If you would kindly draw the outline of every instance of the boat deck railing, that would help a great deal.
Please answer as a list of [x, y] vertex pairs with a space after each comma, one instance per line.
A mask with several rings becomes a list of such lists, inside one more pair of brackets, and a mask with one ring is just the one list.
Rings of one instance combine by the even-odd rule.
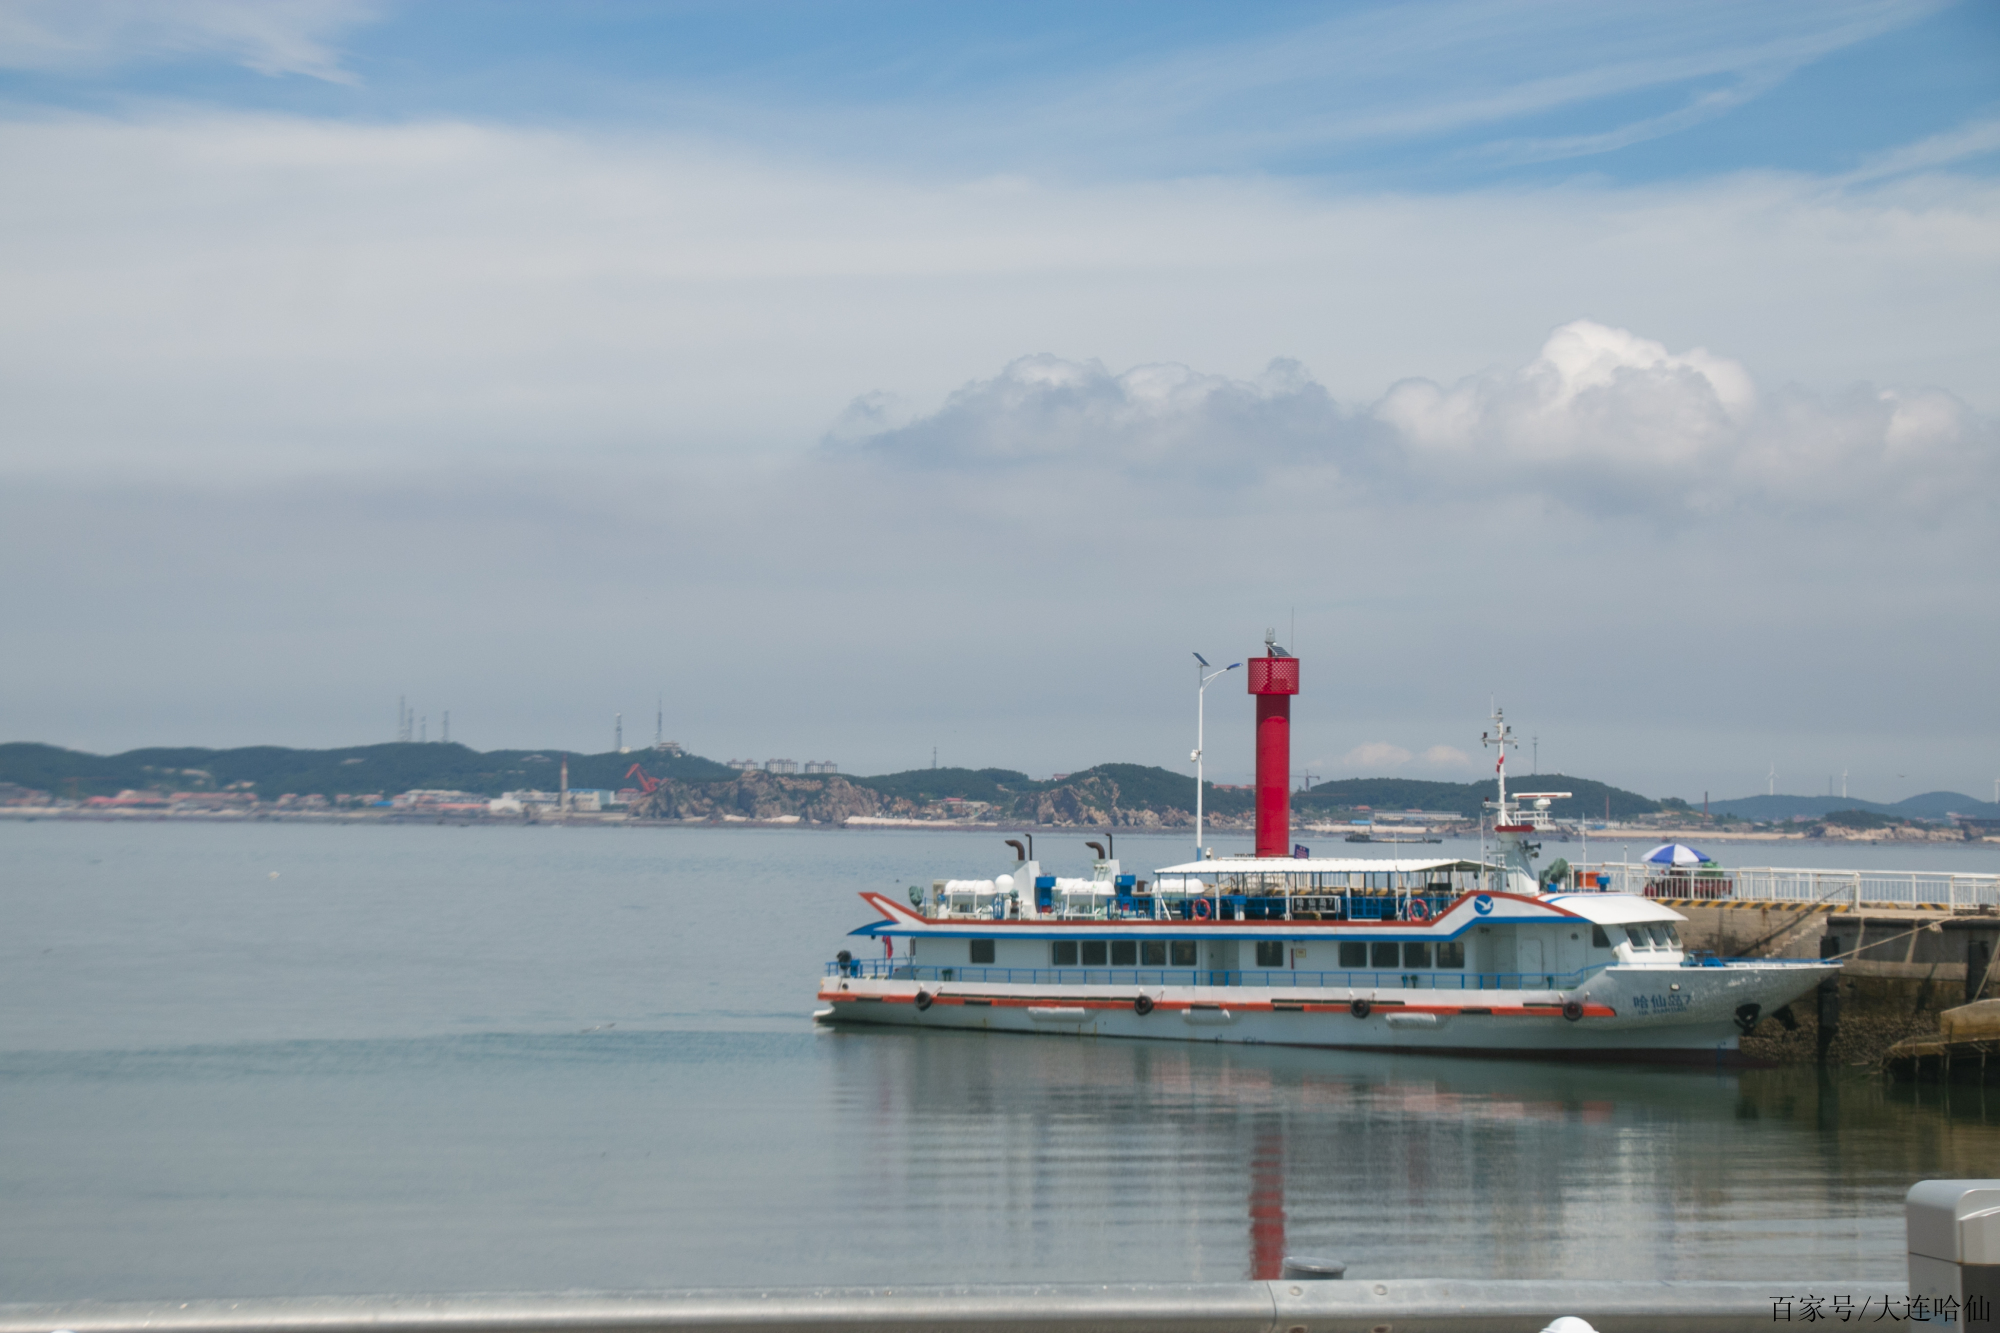
[[[1052, 903], [1034, 914], [1034, 919], [1156, 921], [1254, 920], [1279, 921], [1287, 919], [1381, 921], [1413, 918], [1422, 924], [1445, 911], [1460, 895], [1450, 892], [1401, 893], [1378, 890], [1346, 892], [1316, 888], [1289, 896], [1232, 894], [1188, 895], [1183, 893], [1094, 895], [1086, 902]], [[940, 902], [932, 908], [933, 919], [974, 921], [1017, 918], [986, 904], [967, 908]]]
[[1943, 872], [1815, 869], [1774, 867], [1677, 870], [1645, 863], [1609, 862], [1575, 866], [1570, 884], [1578, 891], [1600, 890], [1662, 899], [1756, 901], [1805, 906], [1824, 905], [1942, 910], [1961, 910], [2000, 906], [2000, 874], [1962, 874]]
[[[1117, 967], [1024, 968], [983, 965], [918, 965], [898, 960], [827, 961], [824, 977], [881, 980], [909, 980], [942, 984], [968, 982], [1029, 985], [1182, 986], [1454, 990], [1568, 990], [1580, 987], [1592, 976], [1611, 967], [1631, 968], [1629, 964], [1602, 963], [1567, 972], [1475, 972], [1450, 969], [1344, 969], [1340, 970]], [[1722, 958], [1706, 953], [1653, 964], [1650, 969], [1678, 975], [1683, 969], [1738, 966], [1771, 967], [1823, 967], [1819, 959]]]
[[1240, 969], [1119, 967], [1022, 968], [995, 966], [931, 966], [888, 960], [835, 961], [826, 964], [824, 976], [882, 980], [909, 980], [939, 984], [974, 983], [1052, 986], [1188, 986], [1332, 989], [1497, 990], [1564, 990], [1578, 987], [1608, 964], [1559, 973], [1478, 972], [1406, 969], [1366, 970]]

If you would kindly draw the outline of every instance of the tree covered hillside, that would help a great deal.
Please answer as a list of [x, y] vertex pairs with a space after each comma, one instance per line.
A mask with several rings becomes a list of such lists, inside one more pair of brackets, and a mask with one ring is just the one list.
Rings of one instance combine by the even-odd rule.
[[[263, 801], [285, 793], [336, 795], [403, 792], [415, 788], [456, 789], [494, 797], [506, 789], [556, 788], [563, 756], [557, 751], [503, 750], [482, 753], [457, 744], [407, 742], [324, 750], [258, 747], [224, 750], [197, 748], [148, 748], [104, 757], [37, 743], [0, 743], [0, 781], [47, 791], [57, 798], [113, 795], [122, 790], [209, 791], [235, 787], [253, 791]], [[635, 784], [624, 777], [636, 761], [652, 776], [699, 782], [731, 779], [735, 770], [706, 759], [650, 752], [569, 756], [571, 787], [614, 789]]]
[[[853, 813], [935, 813], [938, 803], [953, 799], [985, 803], [994, 818], [1031, 823], [1177, 825], [1192, 816], [1192, 775], [1152, 766], [1110, 763], [1041, 781], [1008, 769], [920, 769], [876, 776], [746, 775], [710, 759], [649, 751], [568, 756], [570, 787], [614, 789], [641, 785], [630, 773], [635, 764], [674, 791], [655, 805], [662, 810], [820, 809]], [[442, 788], [492, 797], [510, 789], [556, 789], [563, 755], [558, 751], [505, 750], [482, 752], [447, 743], [391, 743], [329, 750], [152, 748], [103, 757], [40, 743], [0, 743], [0, 782], [46, 791], [60, 800], [109, 795], [125, 790], [190, 791], [247, 790], [266, 802], [286, 793], [341, 796]], [[1487, 781], [1461, 784], [1383, 778], [1331, 781], [1292, 795], [1292, 807], [1300, 818], [1329, 817], [1365, 806], [1381, 812], [1414, 808], [1476, 816], [1493, 789]], [[1659, 802], [1586, 779], [1546, 774], [1518, 784], [1530, 790], [1570, 790], [1575, 796], [1554, 806], [1557, 816], [1600, 815], [1626, 816], [1659, 810]], [[1225, 821], [1250, 816], [1252, 792], [1209, 784], [1203, 802], [1208, 814]]]

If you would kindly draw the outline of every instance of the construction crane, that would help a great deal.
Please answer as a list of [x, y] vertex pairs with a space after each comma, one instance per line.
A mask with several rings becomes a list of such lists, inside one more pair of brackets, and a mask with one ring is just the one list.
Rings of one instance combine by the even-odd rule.
[[636, 776], [640, 783], [643, 794], [650, 795], [659, 786], [661, 781], [646, 774], [640, 764], [634, 763], [624, 776], [629, 780]]

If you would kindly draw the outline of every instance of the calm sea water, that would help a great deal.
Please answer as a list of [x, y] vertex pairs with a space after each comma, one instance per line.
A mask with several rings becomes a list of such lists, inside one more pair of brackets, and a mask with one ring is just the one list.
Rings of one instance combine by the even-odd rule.
[[[0, 827], [0, 1300], [944, 1281], [1238, 1279], [1286, 1251], [1340, 1256], [1355, 1274], [1898, 1279], [1903, 1271], [1901, 1194], [1918, 1177], [2000, 1172], [2000, 1096], [1887, 1089], [1864, 1074], [1617, 1069], [1030, 1037], [816, 1032], [808, 1019], [820, 964], [867, 915], [853, 893], [996, 868], [997, 838], [967, 834], [715, 830], [47, 824]], [[1922, 848], [1812, 851], [1825, 863], [1995, 870], [1988, 852]], [[1182, 840], [1123, 838], [1119, 852], [1142, 868], [1183, 858]], [[1083, 865], [1080, 836], [1039, 838], [1044, 861]]]

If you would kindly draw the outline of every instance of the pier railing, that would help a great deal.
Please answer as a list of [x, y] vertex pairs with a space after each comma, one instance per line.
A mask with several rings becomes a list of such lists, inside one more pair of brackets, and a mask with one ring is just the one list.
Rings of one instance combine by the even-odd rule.
[[1594, 889], [1659, 898], [1769, 902], [1775, 904], [1864, 906], [1953, 910], [2000, 906], [2000, 875], [1913, 871], [1837, 870], [1794, 868], [1735, 868], [1709, 873], [1679, 871], [1642, 863], [1606, 862], [1575, 867], [1570, 884], [1582, 892]]

